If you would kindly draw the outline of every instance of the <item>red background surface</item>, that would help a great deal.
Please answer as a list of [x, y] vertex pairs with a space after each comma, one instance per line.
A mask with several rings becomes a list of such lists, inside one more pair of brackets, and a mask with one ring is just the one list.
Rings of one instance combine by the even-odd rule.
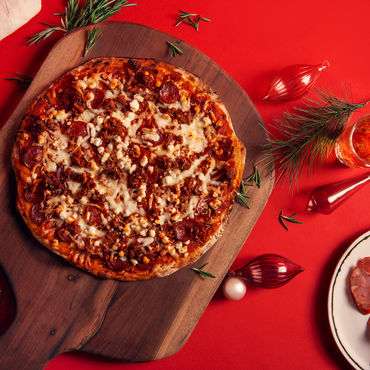
[[[276, 290], [250, 289], [241, 301], [228, 301], [218, 292], [210, 303], [187, 343], [176, 355], [155, 362], [134, 364], [114, 361], [81, 353], [60, 355], [48, 364], [47, 370], [66, 369], [251, 369], [284, 369], [289, 368], [312, 369], [332, 369], [349, 367], [336, 347], [329, 331], [326, 306], [328, 289], [332, 273], [341, 255], [353, 240], [370, 228], [369, 187], [364, 187], [331, 215], [310, 214], [304, 211], [310, 191], [317, 186], [334, 181], [347, 179], [362, 174], [366, 170], [346, 168], [334, 160], [323, 165], [309, 181], [301, 177], [299, 191], [290, 196], [287, 188], [279, 184], [274, 190], [254, 229], [234, 263], [234, 267], [240, 266], [259, 254], [270, 252], [278, 253], [303, 266], [306, 270], [287, 285]], [[312, 0], [308, 2], [283, 0], [279, 1], [258, 0], [254, 2], [242, 0], [232, 1], [161, 0], [153, 1], [138, 0], [136, 7], [124, 8], [121, 15], [115, 16], [112, 20], [125, 20], [147, 25], [181, 38], [198, 48], [212, 58], [238, 82], [252, 99], [267, 125], [279, 114], [293, 104], [275, 104], [261, 102], [260, 98], [274, 75], [282, 68], [296, 63], [317, 64], [326, 59], [332, 64], [321, 76], [318, 85], [340, 92], [343, 85], [351, 89], [354, 101], [361, 102], [370, 99], [370, 83], [369, 62], [370, 56], [368, 19], [370, 12], [370, 1], [358, 0], [351, 7], [348, 1], [332, 1]], [[22, 96], [13, 83], [2, 79], [18, 71], [33, 76], [36, 72], [53, 44], [61, 35], [56, 35], [37, 46], [25, 47], [25, 37], [42, 30], [41, 22], [54, 23], [59, 19], [51, 14], [61, 12], [65, 3], [61, 0], [44, 0], [41, 12], [26, 25], [0, 42], [1, 67], [0, 72], [0, 127], [4, 124]], [[200, 23], [199, 33], [187, 25], [173, 27], [178, 9], [200, 14], [211, 19], [212, 23]], [[296, 211], [303, 225], [291, 224], [287, 232], [277, 221], [281, 209], [286, 215]], [[370, 111], [369, 106], [354, 115], [352, 120]]]

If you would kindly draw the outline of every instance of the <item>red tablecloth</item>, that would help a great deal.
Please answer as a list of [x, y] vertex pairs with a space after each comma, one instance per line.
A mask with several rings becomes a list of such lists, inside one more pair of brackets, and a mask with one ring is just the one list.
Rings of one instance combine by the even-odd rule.
[[[227, 301], [218, 292], [212, 300], [188, 341], [177, 354], [156, 362], [135, 364], [115, 362], [81, 353], [63, 354], [52, 360], [46, 369], [246, 369], [284, 369], [289, 368], [312, 369], [332, 369], [349, 367], [332, 340], [327, 318], [327, 292], [332, 273], [340, 256], [352, 241], [370, 228], [369, 187], [364, 187], [331, 215], [310, 214], [304, 211], [309, 193], [314, 187], [334, 181], [350, 178], [362, 174], [364, 170], [346, 168], [333, 160], [320, 168], [309, 181], [303, 177], [298, 192], [290, 196], [287, 187], [280, 185], [276, 187], [249, 238], [235, 261], [235, 266], [240, 266], [253, 257], [266, 252], [278, 253], [303, 266], [305, 271], [285, 286], [275, 290], [249, 289], [242, 301]], [[274, 75], [282, 68], [295, 63], [316, 64], [328, 59], [332, 65], [320, 76], [319, 85], [339, 93], [344, 86], [351, 91], [354, 101], [361, 102], [370, 99], [369, 46], [369, 27], [370, 1], [360, 0], [354, 2], [313, 0], [309, 2], [283, 0], [279, 1], [260, 0], [254, 2], [241, 0], [231, 1], [162, 0], [152, 1], [137, 0], [138, 6], [124, 9], [114, 20], [124, 20], [145, 24], [183, 39], [201, 50], [212, 58], [238, 82], [252, 99], [267, 125], [276, 116], [292, 104], [274, 104], [261, 102], [260, 98]], [[54, 23], [59, 19], [51, 14], [62, 11], [64, 4], [62, 0], [44, 0], [41, 12], [26, 25], [0, 42], [1, 69], [0, 110], [0, 126], [2, 126], [22, 96], [12, 82], [4, 81], [4, 77], [12, 77], [16, 71], [34, 75], [53, 44], [59, 36], [54, 36], [37, 46], [25, 47], [25, 37], [41, 30], [40, 21]], [[201, 23], [198, 32], [186, 25], [173, 28], [178, 9], [200, 14], [211, 19], [212, 23]], [[277, 222], [280, 210], [288, 214], [296, 212], [303, 225], [291, 224], [288, 232]], [[367, 107], [354, 115], [353, 119], [370, 111]]]

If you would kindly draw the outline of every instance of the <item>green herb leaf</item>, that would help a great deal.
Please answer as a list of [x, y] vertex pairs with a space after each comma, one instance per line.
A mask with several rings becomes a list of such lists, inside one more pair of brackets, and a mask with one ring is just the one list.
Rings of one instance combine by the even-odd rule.
[[99, 28], [96, 26], [87, 32], [86, 45], [85, 43], [84, 58], [88, 53], [96, 44], [99, 40], [102, 34], [101, 32], [99, 35]]
[[257, 167], [258, 166], [254, 167], [254, 173], [247, 177], [246, 180], [242, 180], [240, 184], [240, 192], [237, 192], [236, 195], [243, 205], [249, 209], [250, 209], [250, 207], [248, 203], [249, 198], [251, 197], [246, 194], [246, 190], [245, 186], [253, 186], [253, 182], [258, 186], [256, 187], [260, 188], [260, 177], [259, 172]]
[[[254, 173], [248, 177], [245, 181], [245, 182], [249, 183], [253, 182], [258, 186], [256, 187], [260, 188], [260, 177], [259, 172], [257, 167], [258, 166], [254, 167]], [[254, 184], [245, 184], [248, 186], [252, 186]]]
[[180, 15], [179, 13], [177, 21], [174, 26], [175, 27], [176, 27], [184, 21], [189, 18], [190, 18], [197, 15], [196, 14], [190, 13], [180, 10], [179, 9]]
[[207, 279], [208, 277], [212, 278], [216, 278], [216, 276], [210, 273], [203, 270], [203, 268], [209, 263], [206, 263], [199, 268], [192, 268], [190, 269], [198, 273], [202, 278]]
[[169, 45], [172, 57], [174, 57], [179, 54], [180, 55], [185, 55], [185, 53], [179, 46], [181, 42], [179, 41], [175, 43], [170, 43], [172, 42], [167, 41], [168, 46]]
[[207, 18], [201, 16], [194, 13], [190, 13], [180, 10], [179, 9], [179, 14], [176, 16], [178, 17], [174, 26], [175, 27], [176, 27], [183, 22], [191, 26], [198, 32], [200, 20], [201, 21], [211, 22], [211, 20]]
[[244, 194], [237, 192], [236, 194], [239, 199], [243, 204], [243, 205], [249, 209], [250, 209], [250, 207], [248, 203], [247, 202], [249, 198], [250, 200], [250, 197], [245, 194]]
[[304, 223], [298, 220], [294, 217], [295, 215], [296, 217], [297, 213], [294, 213], [289, 216], [285, 216], [283, 215], [283, 211], [281, 211], [279, 215], [279, 220], [283, 227], [287, 230], [289, 229], [284, 221], [290, 222], [293, 223], [302, 224]]
[[27, 45], [37, 44], [48, 37], [56, 31], [60, 31], [66, 34], [72, 31], [91, 24], [96, 24], [106, 20], [120, 11], [122, 7], [134, 6], [136, 3], [130, 3], [126, 0], [85, 0], [81, 7], [79, 0], [68, 0], [64, 13], [54, 13], [54, 15], [61, 16], [60, 20], [61, 26], [59, 26], [41, 23], [49, 27], [48, 28], [28, 38]]

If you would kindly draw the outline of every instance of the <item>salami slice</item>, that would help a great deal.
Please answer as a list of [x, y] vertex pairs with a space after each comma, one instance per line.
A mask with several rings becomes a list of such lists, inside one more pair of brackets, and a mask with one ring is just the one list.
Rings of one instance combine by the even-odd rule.
[[74, 139], [76, 139], [80, 136], [83, 137], [87, 136], [87, 130], [86, 123], [82, 121], [74, 121], [69, 128], [68, 132], [70, 136]]
[[180, 95], [179, 96], [179, 91], [176, 85], [170, 81], [168, 81], [164, 83], [160, 89], [159, 94], [161, 100], [165, 103], [169, 104], [174, 103], [179, 99]]
[[29, 168], [33, 168], [36, 164], [40, 163], [42, 159], [42, 147], [35, 145], [31, 145], [24, 149], [24, 150], [22, 154], [22, 160], [25, 166]]
[[97, 88], [93, 90], [94, 98], [92, 102], [91, 101], [91, 106], [93, 109], [97, 109], [101, 107], [102, 106], [105, 94], [101, 89], [97, 89]]
[[45, 218], [45, 213], [43, 213], [41, 207], [39, 203], [35, 203], [31, 208], [30, 215], [31, 220], [37, 225], [41, 225], [44, 220], [45, 222], [46, 216]]
[[357, 306], [361, 313], [365, 315], [370, 313], [370, 257], [366, 257], [361, 259], [357, 265], [353, 270], [351, 274], [351, 290], [353, 298]]

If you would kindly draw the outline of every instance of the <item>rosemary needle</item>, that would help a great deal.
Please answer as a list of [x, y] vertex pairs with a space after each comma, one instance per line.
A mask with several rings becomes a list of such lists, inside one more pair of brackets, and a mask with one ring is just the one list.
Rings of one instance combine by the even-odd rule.
[[88, 31], [85, 45], [84, 56], [85, 57], [88, 53], [96, 44], [99, 40], [102, 34], [101, 32], [99, 35], [99, 29], [96, 25], [95, 27]]
[[285, 221], [293, 223], [303, 224], [304, 223], [298, 220], [294, 217], [295, 215], [296, 217], [297, 213], [294, 213], [289, 216], [285, 216], [283, 215], [283, 211], [281, 211], [279, 215], [279, 220], [283, 227], [287, 230], [289, 230], [285, 222], [283, 221]]
[[243, 205], [249, 209], [250, 209], [250, 207], [248, 203], [249, 198], [251, 197], [246, 194], [246, 190], [245, 186], [253, 186], [254, 182], [259, 189], [260, 187], [260, 177], [259, 172], [257, 166], [255, 166], [254, 169], [254, 173], [249, 176], [244, 180], [241, 181], [240, 187], [240, 191], [236, 192], [236, 195]]
[[260, 177], [259, 172], [257, 166], [254, 169], [254, 173], [248, 177], [245, 181], [247, 186], [253, 186], [253, 184], [250, 184], [254, 182], [259, 189], [260, 187]]
[[176, 27], [183, 22], [191, 26], [197, 31], [198, 31], [200, 21], [212, 22], [211, 21], [211, 20], [207, 18], [201, 16], [194, 13], [190, 13], [180, 10], [179, 11], [179, 12], [177, 20], [174, 26], [175, 27]]
[[206, 263], [199, 268], [192, 268], [190, 269], [198, 273], [202, 278], [207, 279], [208, 277], [212, 278], [216, 278], [216, 276], [210, 273], [203, 270], [203, 268], [209, 263]]
[[172, 42], [167, 41], [168, 46], [169, 45], [172, 57], [175, 57], [177, 55], [185, 55], [185, 53], [179, 46], [181, 42], [179, 41], [175, 43], [170, 43]]

